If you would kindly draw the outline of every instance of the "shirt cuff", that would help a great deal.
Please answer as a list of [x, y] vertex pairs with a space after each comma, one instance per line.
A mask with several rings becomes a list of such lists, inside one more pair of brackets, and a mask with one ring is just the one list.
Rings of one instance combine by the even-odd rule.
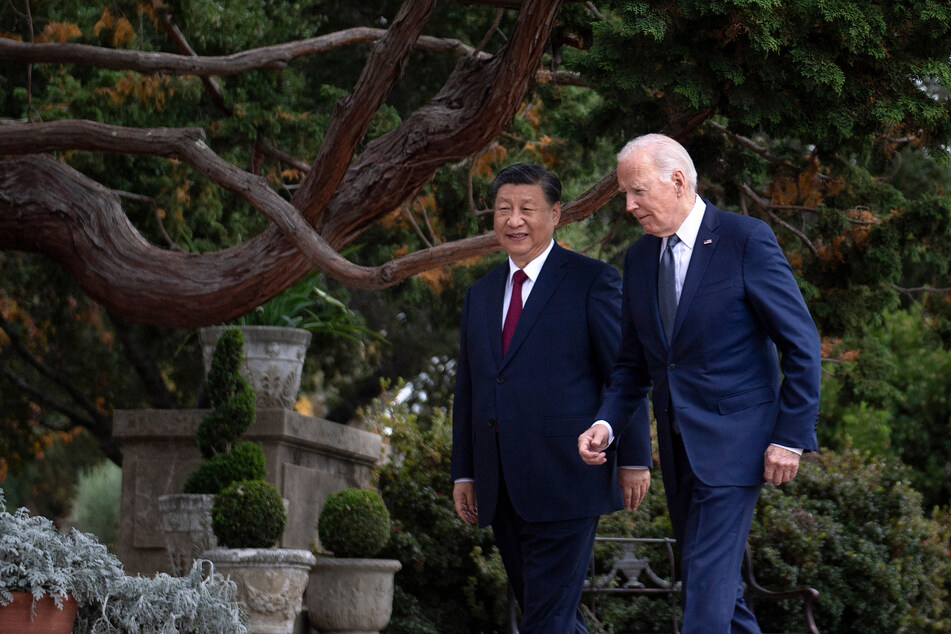
[[776, 446], [782, 448], [795, 453], [801, 456], [804, 451], [802, 448], [794, 448], [783, 445], [776, 443], [771, 443], [771, 446]]
[[599, 420], [594, 422], [592, 426], [597, 425], [603, 425], [608, 429], [609, 433], [609, 439], [608, 444], [610, 445], [614, 440], [613, 428], [607, 421], [603, 420]]
[[474, 478], [459, 478], [455, 480], [454, 479], [454, 483], [468, 482], [474, 482]]

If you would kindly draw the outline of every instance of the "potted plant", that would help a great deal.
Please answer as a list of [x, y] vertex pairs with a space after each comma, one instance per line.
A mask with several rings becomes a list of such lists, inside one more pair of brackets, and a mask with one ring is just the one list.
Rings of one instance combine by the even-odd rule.
[[23, 507], [12, 514], [7, 511], [0, 491], [0, 632], [28, 633], [143, 631], [167, 631], [168, 623], [174, 623], [179, 633], [213, 631], [247, 633], [247, 617], [243, 615], [236, 600], [236, 586], [217, 573], [202, 574], [202, 563], [197, 561], [188, 577], [171, 577], [160, 572], [155, 578], [126, 576], [119, 560], [91, 535], [74, 530], [67, 533], [59, 531], [49, 519], [32, 515]]
[[[305, 357], [313, 332], [352, 339], [362, 343], [366, 338], [380, 336], [362, 326], [357, 317], [345, 304], [317, 286], [319, 271], [308, 276], [268, 301], [238, 319], [235, 325], [243, 332], [245, 339], [244, 363], [241, 371], [250, 381], [257, 395], [256, 405], [260, 408], [276, 408], [293, 409], [300, 386]], [[215, 344], [222, 332], [233, 326], [216, 326], [200, 329], [199, 336], [206, 368], [209, 372]]]
[[186, 480], [182, 494], [160, 495], [158, 502], [172, 573], [179, 576], [190, 568], [193, 560], [206, 550], [213, 549], [217, 544], [211, 524], [211, 512], [214, 496], [235, 481], [266, 478], [264, 450], [258, 443], [237, 441], [255, 420], [255, 392], [240, 372], [244, 343], [243, 333], [235, 327], [223, 332], [216, 343], [213, 359], [207, 380], [207, 392], [213, 410], [204, 416], [196, 433], [196, 440], [203, 459]]
[[391, 616], [395, 573], [402, 567], [398, 560], [373, 559], [386, 545], [392, 534], [390, 516], [379, 494], [371, 489], [347, 488], [331, 494], [325, 501], [318, 519], [318, 536], [321, 546], [331, 552], [329, 557], [325, 552], [319, 557], [308, 582], [306, 597], [310, 626], [319, 631], [348, 632], [378, 632], [387, 626]]
[[275, 548], [288, 522], [285, 504], [276, 486], [262, 479], [234, 482], [216, 496], [212, 512], [212, 527], [219, 546], [203, 553], [202, 557], [212, 562], [219, 571], [233, 579], [237, 585], [239, 599], [246, 604], [250, 615], [252, 631], [256, 633], [284, 633], [293, 631], [295, 621], [302, 608], [302, 598], [315, 557], [309, 550]]

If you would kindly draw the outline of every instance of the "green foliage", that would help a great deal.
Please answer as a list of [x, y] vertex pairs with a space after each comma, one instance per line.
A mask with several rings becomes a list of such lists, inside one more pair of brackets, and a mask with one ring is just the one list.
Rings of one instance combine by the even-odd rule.
[[101, 543], [114, 550], [118, 543], [119, 517], [121, 501], [121, 487], [122, 469], [111, 462], [104, 461], [95, 466], [80, 472], [73, 501], [72, 518], [78, 530], [94, 534]]
[[[765, 486], [759, 502], [750, 539], [758, 578], [768, 588], [783, 589], [810, 585], [820, 592], [815, 617], [822, 632], [946, 632], [951, 625], [951, 561], [949, 557], [948, 526], [926, 518], [921, 511], [921, 496], [910, 487], [908, 468], [882, 460], [868, 461], [855, 451], [839, 455], [829, 452], [803, 464], [798, 477], [782, 487]], [[757, 614], [764, 631], [791, 631], [802, 623], [797, 606], [788, 601], [767, 609], [764, 602], [758, 604]]]
[[212, 529], [220, 544], [228, 548], [269, 548], [274, 546], [282, 536], [287, 522], [287, 515], [283, 500], [277, 487], [268, 481], [258, 479], [234, 482], [215, 496], [212, 512]]
[[951, 352], [942, 346], [938, 335], [929, 328], [929, 323], [917, 312], [902, 311], [883, 314], [881, 325], [870, 328], [868, 335], [859, 340], [847, 339], [831, 352], [833, 356], [841, 357], [837, 364], [828, 364], [830, 371], [823, 377], [822, 402], [819, 426], [820, 444], [839, 450], [853, 448], [875, 455], [897, 458], [912, 468], [907, 477], [924, 498], [925, 508], [951, 505], [951, 484], [947, 469], [951, 456], [951, 406], [948, 401], [947, 386], [951, 384]]
[[325, 501], [319, 516], [317, 528], [322, 546], [338, 557], [359, 558], [371, 558], [378, 554], [389, 541], [392, 531], [389, 513], [380, 495], [375, 491], [357, 488], [347, 488], [330, 494]]
[[263, 448], [258, 442], [244, 441], [235, 444], [231, 450], [202, 461], [188, 477], [183, 488], [183, 493], [200, 494], [217, 494], [234, 482], [266, 478], [266, 460]]
[[216, 344], [207, 381], [207, 392], [213, 411], [203, 417], [196, 434], [196, 439], [202, 455], [206, 458], [228, 451], [234, 441], [244, 433], [255, 420], [255, 392], [248, 382], [239, 372], [244, 353], [244, 338], [240, 328], [227, 328], [221, 335]]
[[[431, 401], [424, 418], [412, 412], [405, 401], [396, 398], [406, 385], [400, 384], [375, 401], [364, 414], [368, 424], [388, 437], [391, 458], [379, 470], [379, 490], [391, 514], [395, 534], [380, 556], [399, 560], [403, 567], [396, 579], [396, 596], [393, 616], [387, 630], [392, 634], [428, 632], [447, 634], [502, 631], [507, 613], [506, 578], [490, 531], [462, 522], [456, 514], [450, 493], [451, 424], [447, 419], [446, 401]], [[422, 393], [417, 393], [408, 400], [422, 401]]]

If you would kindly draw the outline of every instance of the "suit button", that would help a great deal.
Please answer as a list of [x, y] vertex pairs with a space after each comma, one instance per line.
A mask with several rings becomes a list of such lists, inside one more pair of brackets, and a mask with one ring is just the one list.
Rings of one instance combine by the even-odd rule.
[[506, 381], [505, 380], [504, 376], [500, 374], [500, 375], [497, 376], [497, 382], [498, 384], [502, 384]]
[[674, 371], [676, 366], [675, 365], [674, 363], [670, 363], [667, 367], [668, 371]]
[[495, 428], [496, 426], [496, 421], [491, 419], [487, 421], [487, 426], [490, 428]]

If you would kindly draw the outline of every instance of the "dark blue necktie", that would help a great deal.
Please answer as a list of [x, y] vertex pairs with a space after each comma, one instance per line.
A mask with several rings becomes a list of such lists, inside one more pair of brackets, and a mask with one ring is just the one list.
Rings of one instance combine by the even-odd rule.
[[668, 237], [666, 247], [660, 260], [658, 276], [658, 297], [660, 316], [668, 344], [670, 344], [677, 310], [675, 263], [672, 249], [680, 240], [675, 234]]

